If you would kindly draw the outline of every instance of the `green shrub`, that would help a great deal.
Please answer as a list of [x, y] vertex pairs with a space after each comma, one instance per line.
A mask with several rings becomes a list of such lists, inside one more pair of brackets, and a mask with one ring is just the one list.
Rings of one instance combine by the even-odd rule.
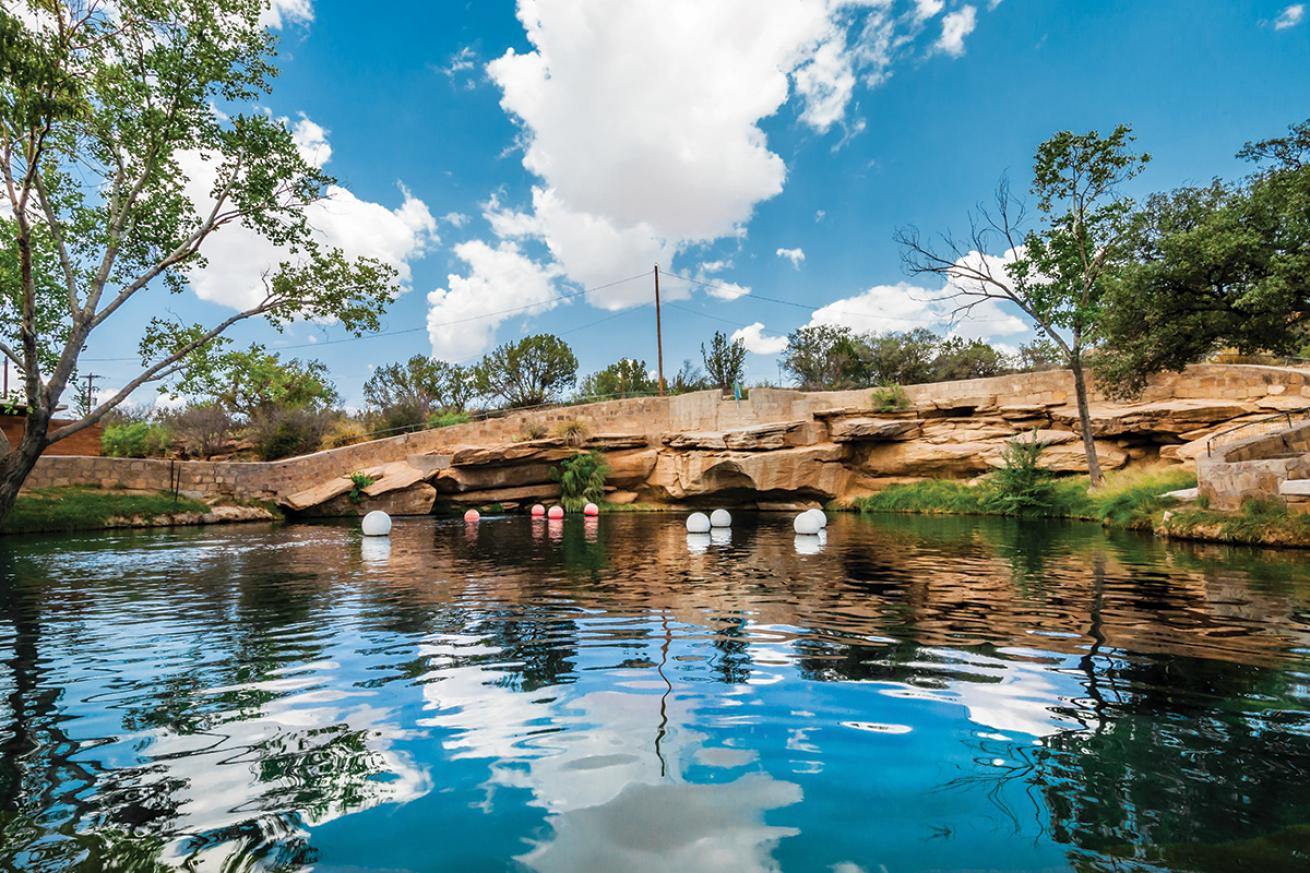
[[611, 469], [600, 454], [594, 451], [577, 455], [570, 459], [563, 461], [552, 473], [552, 478], [560, 483], [561, 493], [561, 503], [567, 511], [574, 512], [580, 511], [587, 502], [600, 502], [604, 494], [605, 479]]
[[336, 421], [329, 429], [323, 438], [320, 448], [325, 449], [338, 448], [355, 444], [369, 440], [370, 432], [363, 424], [355, 420], [347, 418], [343, 418]]
[[1040, 456], [1044, 446], [1032, 435], [1025, 439], [1021, 436], [1008, 443], [1003, 454], [1004, 466], [990, 477], [991, 491], [987, 499], [990, 510], [1003, 515], [1038, 515], [1049, 514], [1053, 508], [1053, 475], [1040, 466]]
[[307, 408], [280, 408], [262, 412], [251, 422], [250, 435], [260, 458], [264, 460], [275, 460], [318, 451], [325, 435], [334, 421], [330, 413]]
[[106, 427], [102, 433], [101, 446], [103, 454], [115, 457], [144, 458], [164, 456], [171, 444], [171, 432], [165, 425], [144, 421], [136, 421], [122, 424], [112, 424]]
[[353, 472], [348, 477], [352, 483], [352, 487], [347, 496], [351, 503], [358, 504], [363, 500], [364, 496], [363, 490], [376, 482], [377, 478], [362, 472]]
[[871, 394], [871, 403], [874, 410], [880, 412], [893, 412], [905, 410], [911, 406], [911, 402], [903, 387], [899, 385], [886, 385], [873, 390]]
[[430, 429], [447, 427], [466, 423], [470, 421], [471, 417], [469, 413], [462, 411], [445, 411], [438, 413], [434, 413], [428, 416], [426, 420], [426, 427]]
[[214, 403], [190, 404], [184, 409], [164, 414], [163, 421], [170, 430], [174, 444], [185, 456], [196, 458], [206, 458], [223, 453], [227, 449], [233, 426], [232, 418], [226, 410]]

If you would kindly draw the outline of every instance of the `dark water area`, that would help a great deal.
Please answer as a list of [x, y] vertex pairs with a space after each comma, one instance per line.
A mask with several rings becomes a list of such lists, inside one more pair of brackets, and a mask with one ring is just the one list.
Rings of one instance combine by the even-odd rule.
[[834, 517], [825, 543], [794, 537], [787, 516], [740, 516], [730, 534], [688, 539], [679, 516], [630, 514], [552, 524], [511, 517], [464, 523], [400, 518], [389, 540], [365, 540], [350, 522], [0, 539], [0, 867], [17, 870], [624, 871], [1196, 870], [1310, 870], [1310, 554], [1171, 544], [1085, 525], [974, 519]]

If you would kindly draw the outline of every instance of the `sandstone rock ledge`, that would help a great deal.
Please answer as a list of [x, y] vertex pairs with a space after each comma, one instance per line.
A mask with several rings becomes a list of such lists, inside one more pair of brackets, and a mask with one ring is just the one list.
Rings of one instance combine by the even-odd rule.
[[[350, 472], [281, 498], [282, 505], [305, 515], [360, 515], [377, 508], [394, 515], [423, 515], [441, 506], [501, 504], [507, 510], [559, 498], [559, 490], [551, 475], [561, 461], [583, 451], [601, 451], [611, 468], [606, 487], [613, 502], [677, 505], [718, 504], [769, 509], [855, 498], [896, 484], [930, 478], [974, 478], [1002, 466], [1006, 444], [1018, 438], [1043, 444], [1042, 465], [1066, 474], [1085, 471], [1087, 464], [1075, 409], [1064, 394], [1034, 396], [1021, 402], [991, 394], [965, 393], [958, 397], [945, 394], [892, 413], [856, 406], [811, 409], [808, 416], [733, 428], [655, 433], [600, 433], [579, 446], [555, 438], [453, 446], [363, 470], [377, 480], [351, 499]], [[1211, 436], [1232, 424], [1268, 414], [1267, 409], [1251, 399], [1170, 398], [1127, 404], [1100, 402], [1092, 406], [1093, 437], [1102, 467], [1111, 470], [1145, 462], [1186, 463], [1198, 456]]]
[[150, 515], [113, 516], [106, 520], [105, 528], [132, 528], [188, 526], [259, 521], [281, 521], [282, 515], [264, 506], [252, 505], [220, 505], [211, 507], [208, 512], [181, 512]]

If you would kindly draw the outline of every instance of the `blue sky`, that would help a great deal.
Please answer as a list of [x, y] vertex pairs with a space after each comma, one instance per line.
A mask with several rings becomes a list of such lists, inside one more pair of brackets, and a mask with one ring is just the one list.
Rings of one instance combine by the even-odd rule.
[[[576, 292], [661, 268], [714, 286], [665, 278], [665, 365], [669, 375], [717, 329], [746, 332], [748, 380], [776, 379], [779, 338], [816, 318], [874, 331], [925, 326], [1016, 346], [1029, 336], [1013, 314], [997, 309], [954, 325], [930, 299], [936, 286], [904, 276], [892, 235], [896, 227], [961, 228], [965, 214], [1007, 172], [1016, 190], [1026, 189], [1031, 154], [1056, 129], [1106, 129], [1127, 121], [1154, 159], [1130, 194], [1244, 172], [1232, 154], [1248, 139], [1275, 135], [1310, 113], [1310, 10], [1284, 2], [1039, 2], [1035, 0], [716, 0], [491, 0], [363, 6], [343, 0], [277, 0], [281, 74], [263, 106], [289, 121], [341, 186], [322, 212], [328, 238], [355, 253], [384, 256], [400, 267], [407, 289], [385, 316], [384, 336], [346, 343], [339, 328], [300, 324], [283, 334], [252, 324], [235, 335], [326, 361], [344, 398], [357, 405], [371, 366], [420, 353], [461, 361], [530, 332], [559, 332], [574, 346], [584, 374], [626, 355], [656, 363], [650, 276], [582, 295]], [[197, 292], [165, 303], [181, 315], [209, 321], [230, 312], [264, 252], [234, 233], [195, 282]], [[158, 298], [122, 312], [90, 345], [87, 364], [109, 388], [132, 375], [130, 362], [94, 359], [128, 354]]]

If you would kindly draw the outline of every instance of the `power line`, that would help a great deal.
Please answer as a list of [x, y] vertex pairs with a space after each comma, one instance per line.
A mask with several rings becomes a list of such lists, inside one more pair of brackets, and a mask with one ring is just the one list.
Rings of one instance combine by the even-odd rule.
[[[818, 311], [841, 301], [837, 301], [817, 307], [807, 304], [758, 294], [752, 291], [747, 294], [742, 294], [739, 286], [730, 286], [708, 280], [689, 277], [665, 271], [665, 275], [707, 288], [717, 288], [733, 294], [732, 299], [738, 299], [742, 297], [795, 307], [808, 311], [812, 314]], [[858, 318], [867, 318], [888, 321], [897, 321], [909, 324], [923, 324], [923, 319], [900, 317], [870, 313], [853, 312], [848, 310], [838, 310], [841, 314]], [[970, 319], [975, 323], [981, 324], [994, 323], [1001, 323], [1001, 319]]]
[[[603, 290], [650, 275], [651, 270], [643, 273], [600, 285], [560, 294], [548, 300], [490, 312], [444, 322], [393, 331], [370, 333], [361, 336], [273, 347], [273, 351], [278, 351], [320, 347], [353, 342], [382, 337], [395, 336], [425, 331], [435, 327], [448, 327], [542, 307], [555, 302], [573, 298]], [[129, 356], [127, 357], [88, 357], [78, 359], [84, 362], [109, 362], [138, 361], [139, 357]]]

